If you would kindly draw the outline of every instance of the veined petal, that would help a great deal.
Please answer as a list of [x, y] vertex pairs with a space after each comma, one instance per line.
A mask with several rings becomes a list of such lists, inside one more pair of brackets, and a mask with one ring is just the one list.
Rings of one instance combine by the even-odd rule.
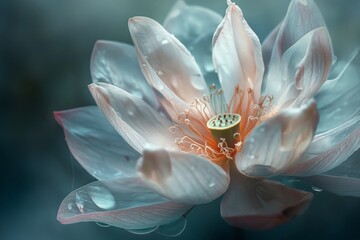
[[149, 148], [144, 151], [143, 158], [139, 160], [137, 168], [145, 182], [148, 183], [151, 188], [168, 198], [175, 201], [195, 205], [210, 202], [224, 193], [227, 188], [229, 181], [229, 176], [222, 168], [214, 164], [210, 161], [199, 156], [181, 152], [172, 152], [161, 149]]
[[250, 178], [243, 175], [236, 170], [234, 165], [231, 172], [231, 181], [229, 187], [222, 200], [221, 205], [221, 216], [230, 224], [237, 227], [256, 229], [267, 229], [275, 227], [300, 214], [305, 210], [311, 201], [313, 196], [312, 193], [296, 190], [276, 182], [257, 178]]
[[289, 108], [282, 111], [277, 115], [265, 121], [255, 128], [245, 142], [243, 149], [236, 156], [236, 165], [240, 171], [249, 176], [270, 176], [286, 172], [288, 168], [295, 164], [307, 148], [312, 141], [319, 117], [316, 108], [315, 102], [311, 101], [299, 108]]
[[111, 84], [121, 88], [130, 93], [141, 98], [156, 109], [159, 105], [156, 96], [147, 82], [143, 75], [139, 65], [134, 47], [127, 44], [108, 41], [97, 41], [94, 47], [91, 59], [91, 74], [94, 83], [103, 82]]
[[[262, 44], [262, 54], [264, 63], [265, 71], [268, 71], [268, 69], [271, 57], [272, 52], [275, 44], [276, 39], [280, 29], [282, 22], [280, 22], [269, 34], [264, 40]], [[266, 72], [263, 74], [266, 75]]]
[[299, 161], [297, 165], [292, 166], [292, 168], [288, 170], [288, 174], [300, 176], [309, 176], [321, 174], [336, 167], [348, 159], [356, 150], [360, 148], [360, 116], [359, 116], [344, 124], [343, 124], [332, 130], [316, 136], [315, 137], [309, 148]]
[[141, 229], [150, 228], [169, 223], [177, 219], [187, 212], [192, 207], [187, 205], [172, 202], [147, 188], [145, 184], [140, 180], [136, 178], [123, 178], [109, 181], [99, 181], [91, 183], [76, 190], [69, 194], [62, 202], [58, 212], [58, 220], [64, 224], [93, 221], [108, 224], [112, 226], [128, 229]]
[[138, 97], [134, 96], [123, 90], [110, 84], [102, 83], [88, 85], [93, 96], [99, 107], [113, 126], [126, 141], [136, 150], [141, 153], [145, 145], [149, 143], [167, 148], [176, 148], [174, 141], [169, 132], [169, 127], [173, 125], [171, 121], [164, 117], [153, 109]]
[[[135, 45], [140, 56], [139, 60], [142, 65], [145, 64], [142, 70], [143, 70], [145, 76], [151, 85], [160, 92], [163, 90], [149, 74], [147, 69], [150, 67], [162, 82], [183, 101], [191, 103], [195, 97], [201, 97], [207, 93], [207, 87], [200, 70], [191, 54], [186, 49], [176, 38], [165, 30], [160, 24], [153, 20], [145, 17], [134, 17], [129, 20], [129, 29]], [[147, 62], [150, 66], [145, 66]]]
[[135, 167], [139, 154], [127, 144], [109, 123], [96, 106], [86, 107], [64, 111], [54, 113], [55, 117], [64, 130], [66, 140], [70, 150], [75, 158], [91, 175], [100, 180], [107, 180], [116, 178], [133, 176], [136, 174]]
[[335, 79], [326, 81], [323, 86], [315, 97], [321, 118], [319, 124], [316, 134], [320, 134], [331, 130], [355, 117], [360, 115], [360, 73], [359, 69], [360, 63], [360, 58], [358, 54], [359, 50], [356, 50], [351, 57], [349, 61], [344, 61], [344, 64], [338, 63], [345, 66]]
[[332, 50], [330, 38], [327, 29], [323, 27], [313, 30], [305, 35], [285, 52], [282, 58], [283, 73], [282, 74], [282, 96], [279, 105], [291, 103], [296, 106], [313, 97], [327, 79], [332, 62]]
[[360, 151], [357, 151], [347, 160], [343, 163], [337, 167], [323, 174], [315, 176], [307, 177], [306, 180], [310, 182], [314, 185], [330, 192], [332, 192], [341, 196], [351, 196], [360, 197], [360, 163], [359, 159], [360, 155]]
[[214, 65], [218, 72], [221, 85], [224, 91], [226, 101], [230, 103], [236, 85], [239, 85], [241, 89], [246, 90], [250, 88], [254, 90], [255, 99], [259, 99], [264, 68], [261, 50], [261, 46], [258, 38], [249, 26], [244, 18], [241, 9], [233, 3], [228, 6], [225, 17], [215, 32], [213, 40], [213, 59]]
[[[287, 86], [283, 86], [281, 72], [283, 59], [282, 58], [284, 53], [300, 39], [305, 35], [315, 29], [322, 27], [326, 29], [325, 23], [320, 11], [313, 0], [292, 0], [290, 4], [286, 15], [280, 27], [274, 46], [269, 66], [269, 71], [265, 79], [265, 93], [274, 95], [279, 97], [286, 87]], [[330, 50], [332, 57], [332, 47]], [[329, 45], [331, 48], [331, 43]]]
[[178, 40], [186, 46], [191, 46], [193, 41], [195, 41], [199, 38], [201, 38], [209, 33], [213, 33], [218, 25], [222, 19], [221, 15], [209, 9], [203, 7], [197, 6], [190, 6], [186, 4], [184, 0], [178, 0], [169, 13], [165, 20], [163, 24], [164, 28], [175, 36]]
[[222, 16], [211, 10], [203, 7], [188, 5], [182, 0], [178, 0], [166, 18], [163, 25], [166, 30], [173, 34], [180, 42], [184, 44], [194, 57], [199, 66], [208, 86], [214, 83], [219, 87], [218, 79], [212, 60], [212, 36], [222, 19]]

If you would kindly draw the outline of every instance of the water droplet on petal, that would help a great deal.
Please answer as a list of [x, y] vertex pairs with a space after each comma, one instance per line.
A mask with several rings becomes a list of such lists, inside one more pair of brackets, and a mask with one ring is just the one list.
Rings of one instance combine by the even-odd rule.
[[215, 183], [214, 182], [210, 182], [209, 185], [210, 189], [211, 188], [215, 186]]
[[317, 192], [321, 192], [324, 190], [315, 186], [313, 186], [311, 187], [313, 191]]
[[185, 218], [183, 217], [182, 217], [171, 223], [160, 226], [158, 228], [156, 231], [158, 233], [165, 236], [170, 237], [174, 237], [178, 236], [185, 230], [187, 222]]
[[111, 192], [105, 188], [104, 187], [96, 186], [90, 186], [88, 192], [89, 195], [91, 199], [99, 208], [107, 210], [111, 209], [115, 207], [115, 199]]
[[163, 45], [168, 44], [170, 42], [166, 39], [163, 39], [161, 42]]
[[164, 72], [160, 70], [158, 70], [157, 73], [157, 75], [161, 76], [164, 75]]
[[68, 203], [67, 207], [68, 207], [69, 210], [73, 210], [72, 209], [73, 204], [72, 203]]

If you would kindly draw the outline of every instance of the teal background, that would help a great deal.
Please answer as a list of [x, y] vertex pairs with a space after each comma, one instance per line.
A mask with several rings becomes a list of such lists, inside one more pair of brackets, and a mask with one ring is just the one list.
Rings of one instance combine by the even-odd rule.
[[[71, 225], [61, 225], [56, 219], [56, 212], [61, 201], [69, 192], [93, 180], [79, 165], [67, 149], [62, 130], [53, 119], [52, 111], [72, 108], [95, 104], [86, 86], [91, 82], [89, 64], [92, 48], [96, 40], [101, 39], [132, 43], [127, 27], [127, 18], [138, 15], [147, 16], [162, 22], [175, 1], [171, 0], [18, 0], [0, 0], [0, 149], [1, 153], [0, 188], [0, 239], [75, 240], [81, 239], [86, 240], [104, 239], [108, 240], [131, 239], [167, 239], [154, 233], [144, 236], [130, 234], [124, 229], [98, 227], [95, 223], [83, 223]], [[251, 231], [232, 228], [221, 219], [219, 209], [219, 201], [197, 207], [188, 217], [188, 226], [184, 233], [175, 239], [360, 239], [360, 199], [348, 197], [342, 198], [326, 192], [316, 192], [314, 201], [306, 213], [290, 222], [273, 230], [263, 231]], [[316, 0], [328, 25], [337, 58], [347, 57], [360, 42], [360, 0]], [[289, 0], [239, 0], [235, 1], [242, 9], [249, 24], [262, 40], [285, 15]], [[225, 0], [188, 0], [188, 4], [194, 4], [208, 7], [223, 15], [227, 5]]]

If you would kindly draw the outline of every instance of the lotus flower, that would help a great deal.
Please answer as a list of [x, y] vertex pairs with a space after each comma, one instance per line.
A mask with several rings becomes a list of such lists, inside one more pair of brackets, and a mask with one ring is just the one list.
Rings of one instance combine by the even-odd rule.
[[313, 193], [293, 188], [277, 180], [296, 176], [339, 195], [360, 196], [360, 181], [352, 160], [346, 161], [360, 146], [360, 84], [356, 69], [351, 63], [357, 53], [346, 64], [336, 63], [329, 34], [320, 12], [313, 0], [292, 0], [285, 17], [261, 45], [258, 38], [246, 21], [240, 8], [230, 1], [224, 18], [205, 8], [188, 6], [181, 0], [172, 9], [163, 26], [151, 19], [144, 17], [134, 17], [129, 20], [129, 28], [135, 47], [116, 42], [100, 41], [96, 43], [91, 60], [92, 83], [88, 87], [98, 105], [54, 113], [55, 117], [64, 129], [67, 143], [73, 155], [86, 170], [98, 180], [72, 192], [63, 200], [58, 213], [58, 220], [65, 224], [92, 221], [104, 223], [138, 233], [146, 233], [158, 229], [165, 231], [167, 226], [176, 224], [180, 230], [185, 225], [178, 222], [196, 205], [207, 203], [223, 195], [221, 203], [221, 216], [230, 224], [236, 227], [259, 229], [272, 228], [303, 212], [313, 198]]

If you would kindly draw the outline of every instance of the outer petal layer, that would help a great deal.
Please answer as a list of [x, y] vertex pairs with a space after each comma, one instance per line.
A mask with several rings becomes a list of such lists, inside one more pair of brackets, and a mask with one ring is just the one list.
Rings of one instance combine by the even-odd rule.
[[178, 0], [166, 18], [163, 24], [166, 30], [173, 34], [179, 41], [185, 45], [187, 49], [191, 52], [199, 66], [208, 86], [215, 83], [219, 88], [218, 78], [212, 62], [212, 40], [213, 34], [222, 19], [222, 16], [212, 10], [198, 6], [187, 5], [184, 0]]
[[175, 147], [174, 141], [169, 132], [169, 127], [173, 125], [171, 121], [164, 117], [153, 109], [139, 98], [130, 94], [123, 90], [112, 85], [104, 83], [90, 84], [89, 88], [93, 96], [99, 107], [113, 126], [130, 145], [139, 152], [141, 153], [146, 143], [149, 143], [169, 148]]
[[282, 85], [284, 93], [283, 93], [280, 104], [285, 104], [289, 101], [294, 102], [294, 105], [298, 105], [312, 98], [326, 80], [328, 76], [332, 62], [332, 50], [330, 38], [327, 29], [323, 27], [314, 30], [305, 35], [284, 53], [282, 61], [283, 68], [284, 70], [282, 74]]
[[67, 111], [55, 112], [55, 116], [60, 125], [64, 128], [65, 136], [69, 148], [73, 155], [86, 170], [97, 179], [102, 180], [133, 176], [136, 174], [135, 167], [139, 154], [127, 144], [109, 123], [96, 106], [92, 106]]
[[275, 227], [300, 214], [306, 209], [312, 199], [312, 194], [308, 192], [305, 192], [289, 188], [277, 182], [255, 178], [249, 178], [241, 174], [234, 168], [231, 174], [231, 183], [221, 202], [221, 214], [223, 218], [233, 226], [244, 228], [261, 229], [267, 229]]
[[147, 82], [143, 75], [139, 65], [134, 47], [127, 44], [107, 41], [98, 41], [94, 47], [91, 59], [91, 74], [94, 83], [99, 82], [103, 82], [111, 84], [121, 88], [130, 93], [141, 98], [146, 102], [155, 108], [157, 108], [159, 104], [155, 95], [150, 86]]
[[[129, 20], [129, 29], [138, 53], [141, 65], [143, 66], [143, 71], [145, 76], [151, 85], [160, 92], [164, 91], [156, 78], [160, 78], [167, 88], [176, 94], [178, 97], [186, 102], [191, 103], [195, 97], [202, 97], [207, 91], [207, 87], [200, 70], [191, 54], [186, 49], [174, 36], [169, 33], [158, 23], [151, 19], [144, 17], [134, 17]], [[151, 74], [147, 71], [153, 71], [156, 75]]]
[[[266, 94], [270, 94], [275, 96], [279, 96], [291, 86], [291, 84], [295, 84], [296, 79], [285, 79], [281, 74], [284, 63], [283, 55], [288, 50], [306, 34], [317, 28], [322, 28], [326, 29], [326, 25], [318, 8], [313, 0], [293, 0], [290, 4], [286, 15], [280, 26], [274, 45], [269, 66], [269, 71], [265, 79], [264, 86], [264, 90]], [[325, 42], [316, 40], [316, 37], [314, 43], [318, 42], [320, 44], [319, 51], [326, 49], [320, 46], [327, 46], [326, 52], [330, 52], [331, 58], [333, 54], [330, 40], [326, 40], [330, 43], [325, 45]], [[324, 64], [316, 60], [317, 57], [323, 57], [323, 55], [314, 55], [309, 52], [309, 57], [305, 57], [303, 61], [298, 64], [303, 64], [315, 60], [319, 63]], [[303, 75], [301, 65], [298, 73], [299, 77]], [[314, 65], [314, 67], [319, 67], [322, 65]], [[328, 61], [325, 62], [327, 65]]]
[[175, 203], [166, 199], [147, 188], [145, 184], [138, 179], [134, 178], [125, 178], [116, 180], [91, 183], [76, 190], [69, 194], [63, 201], [58, 212], [58, 219], [61, 223], [66, 224], [81, 222], [87, 222], [92, 221], [99, 222], [126, 229], [140, 229], [151, 228], [168, 223], [177, 219], [189, 210], [191, 206]]
[[294, 165], [307, 148], [312, 140], [318, 121], [318, 113], [314, 102], [310, 102], [300, 108], [291, 108], [283, 110], [277, 115], [265, 121], [253, 130], [249, 137], [246, 140], [243, 149], [236, 156], [236, 165], [240, 171], [249, 176], [269, 176], [282, 173], [286, 173], [287, 169]]
[[229, 5], [226, 15], [216, 31], [213, 40], [213, 62], [218, 72], [221, 85], [224, 91], [225, 98], [229, 104], [230, 102], [236, 85], [239, 85], [240, 89], [245, 91], [249, 88], [254, 90], [255, 99], [259, 99], [264, 68], [261, 50], [261, 46], [258, 38], [249, 26], [243, 17], [243, 14], [239, 7], [233, 3]]
[[145, 182], [149, 184], [150, 187], [166, 197], [175, 201], [190, 204], [200, 204], [210, 202], [224, 193], [227, 188], [229, 181], [229, 176], [222, 168], [214, 164], [207, 159], [202, 158], [202, 157], [180, 152], [171, 152], [160, 149], [152, 149], [150, 148], [145, 150], [143, 158], [138, 161], [138, 170]]

